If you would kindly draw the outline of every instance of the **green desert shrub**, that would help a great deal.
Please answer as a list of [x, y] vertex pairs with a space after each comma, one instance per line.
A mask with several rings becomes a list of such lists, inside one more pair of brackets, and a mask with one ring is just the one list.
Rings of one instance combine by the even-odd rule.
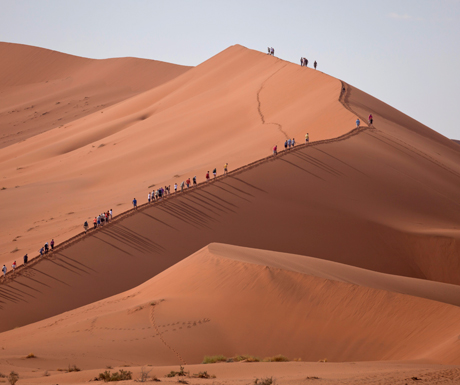
[[226, 362], [227, 360], [227, 358], [225, 356], [221, 355], [216, 355], [214, 356], [205, 356], [203, 362], [203, 364], [207, 364], [221, 362]]
[[111, 372], [106, 370], [104, 373], [100, 373], [98, 378], [99, 380], [103, 380], [105, 382], [111, 382], [120, 381], [131, 380], [132, 378], [132, 372], [130, 371], [126, 371], [120, 368], [119, 372], [116, 372], [112, 374]]

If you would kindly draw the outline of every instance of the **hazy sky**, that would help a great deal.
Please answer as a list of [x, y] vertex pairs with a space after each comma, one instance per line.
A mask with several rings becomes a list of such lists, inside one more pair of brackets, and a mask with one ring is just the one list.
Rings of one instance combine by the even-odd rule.
[[349, 0], [328, 1], [292, 0], [276, 1], [243, 0], [194, 0], [186, 1], [162, 0], [0, 0], [0, 40], [43, 47], [84, 57], [101, 58], [128, 56], [147, 58], [187, 65], [197, 65], [231, 45], [238, 44], [265, 52], [267, 46], [273, 46], [277, 57], [297, 63], [302, 55], [311, 61], [318, 60], [320, 70], [345, 81], [382, 100], [450, 138], [460, 138], [457, 115], [459, 109], [460, 67], [460, 0], [367, 1]]

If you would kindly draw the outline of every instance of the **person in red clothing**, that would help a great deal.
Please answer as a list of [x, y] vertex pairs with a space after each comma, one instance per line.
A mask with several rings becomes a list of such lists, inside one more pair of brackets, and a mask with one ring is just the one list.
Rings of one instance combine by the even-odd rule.
[[191, 181], [189, 177], [186, 181], [187, 188], [189, 188], [191, 183]]
[[373, 124], [373, 117], [371, 113], [368, 118], [370, 126], [371, 125]]
[[51, 249], [52, 251], [54, 249], [54, 245], [55, 243], [53, 238], [50, 243]]
[[97, 218], [95, 217], [93, 221], [94, 227], [95, 229], [97, 226]]
[[273, 154], [276, 155], [277, 155], [277, 145], [275, 145], [273, 149]]
[[208, 182], [210, 178], [209, 171], [206, 173], [206, 181]]

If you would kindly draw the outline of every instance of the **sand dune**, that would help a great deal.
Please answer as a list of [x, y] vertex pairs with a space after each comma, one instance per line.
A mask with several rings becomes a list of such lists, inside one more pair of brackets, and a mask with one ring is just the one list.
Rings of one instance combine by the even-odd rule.
[[9, 145], [23, 141], [33, 136], [59, 127], [162, 84], [187, 71], [191, 68], [158, 61], [130, 58], [121, 58], [101, 60], [90, 59], [64, 54], [54, 51], [24, 45], [0, 42], [0, 149]]
[[[66, 124], [0, 150], [0, 169], [3, 176], [2, 189], [2, 215], [9, 228], [0, 235], [0, 261], [11, 265], [14, 259], [26, 253], [35, 253], [44, 242], [53, 238], [59, 243], [79, 232], [85, 220], [111, 208], [117, 213], [128, 208], [134, 196], [145, 202], [149, 187], [170, 184], [197, 175], [200, 182], [204, 179], [205, 172], [217, 167], [220, 173], [224, 163], [229, 162], [231, 170], [270, 154], [274, 144], [282, 145], [287, 136], [302, 141], [308, 130], [313, 140], [332, 138], [349, 131], [353, 126], [354, 116], [338, 102], [341, 85], [339, 81], [320, 72], [305, 68], [238, 46], [233, 46], [205, 62], [170, 81], [122, 102]], [[75, 98], [75, 87], [96, 81], [111, 62], [91, 61], [78, 75], [73, 88], [65, 92]], [[119, 72], [109, 79], [113, 87], [128, 88], [128, 84], [133, 83], [136, 90], [140, 90], [139, 77], [143, 80], [145, 71], [119, 85], [118, 79], [123, 77]], [[126, 70], [137, 75], [135, 68], [121, 59], [114, 59], [113, 66], [120, 60]], [[46, 51], [48, 55], [72, 62], [73, 57]], [[187, 69], [180, 67], [169, 73], [169, 77]], [[166, 79], [162, 74], [154, 85]], [[92, 69], [95, 65], [101, 67], [95, 74]], [[66, 63], [59, 62], [55, 65], [65, 67]], [[112, 89], [107, 89], [107, 94], [112, 95]], [[40, 78], [36, 75], [37, 82], [48, 77]], [[53, 105], [59, 99], [52, 98]], [[17, 255], [10, 252], [19, 249]], [[153, 62], [155, 69], [160, 63]]]
[[[157, 365], [199, 364], [205, 355], [222, 354], [229, 356], [242, 353], [265, 357], [281, 353], [291, 358], [298, 357], [310, 362], [325, 358], [331, 361], [416, 360], [448, 364], [459, 364], [458, 325], [460, 318], [460, 307], [392, 291], [405, 286], [407, 292], [414, 294], [449, 291], [458, 303], [460, 288], [426, 281], [378, 274], [308, 257], [216, 244], [211, 244], [143, 284], [127, 292], [28, 326], [0, 334], [1, 355], [12, 365], [24, 365], [23, 357], [31, 351], [40, 358], [40, 368], [64, 367], [71, 361], [87, 369], [126, 364], [141, 365], [151, 361]], [[376, 289], [359, 283], [382, 288]]]

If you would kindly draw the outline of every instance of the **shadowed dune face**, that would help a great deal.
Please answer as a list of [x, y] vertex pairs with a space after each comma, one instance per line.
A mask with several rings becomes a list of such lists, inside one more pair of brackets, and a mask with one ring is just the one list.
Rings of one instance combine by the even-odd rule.
[[[202, 181], [206, 172], [216, 167], [221, 174], [223, 165], [228, 162], [231, 170], [269, 155], [275, 143], [281, 148], [287, 136], [303, 143], [306, 131], [310, 133], [311, 141], [332, 138], [349, 131], [354, 126], [354, 117], [338, 100], [341, 84], [338, 80], [323, 74], [240, 46], [233, 46], [198, 66], [165, 83], [122, 102], [69, 123], [0, 150], [0, 170], [3, 177], [0, 193], [2, 202], [9, 202], [1, 210], [9, 231], [0, 233], [0, 263], [5, 262], [10, 266], [14, 259], [26, 253], [35, 254], [45, 241], [53, 238], [59, 243], [81, 231], [84, 221], [113, 207], [115, 214], [127, 209], [134, 196], [141, 202], [146, 202], [148, 191], [195, 176]], [[111, 61], [89, 61], [88, 67], [78, 72], [78, 78], [67, 92], [74, 97], [76, 86], [103, 76]], [[126, 88], [132, 81], [140, 92], [139, 78], [145, 78], [145, 71], [136, 71], [135, 65], [122, 61], [127, 59], [113, 59], [115, 63], [121, 60], [136, 78], [124, 80], [120, 85], [115, 75], [110, 76], [112, 86]], [[157, 83], [171, 78], [158, 72]], [[155, 69], [164, 64], [153, 62]], [[94, 74], [93, 66], [102, 67]], [[112, 95], [112, 88], [107, 88], [107, 94]], [[51, 51], [50, 55], [62, 55]], [[180, 67], [174, 74], [186, 68]], [[19, 249], [17, 254], [10, 252]]]
[[[459, 236], [457, 219], [460, 212], [458, 201], [458, 169], [439, 165], [407, 148], [390, 142], [387, 134], [381, 129], [365, 129], [342, 140], [304, 147], [229, 176], [140, 210], [84, 237], [20, 273], [18, 277], [2, 285], [1, 312], [9, 316], [0, 318], [1, 329], [5, 330], [55, 315], [129, 289], [145, 281], [210, 243], [217, 242], [311, 256], [381, 272], [459, 284]], [[454, 157], [459, 155], [448, 148], [444, 156]]]
[[0, 42], [0, 149], [25, 140], [41, 133], [57, 128], [157, 86], [170, 80], [191, 68], [157, 61], [132, 58], [121, 58], [101, 60], [88, 59], [30, 46]]
[[391, 291], [402, 281], [411, 282], [412, 288], [418, 291], [431, 282], [391, 276], [384, 277], [384, 291], [345, 281], [369, 279], [370, 272], [354, 268], [341, 269], [337, 264], [294, 255], [216, 244], [212, 244], [132, 290], [41, 322], [0, 334], [0, 345], [6, 347], [2, 354], [10, 364], [19, 363], [25, 352], [33, 351], [45, 362], [59, 366], [66, 365], [70, 359], [87, 369], [102, 367], [108, 363], [128, 362], [137, 366], [152, 361], [156, 365], [193, 364], [200, 363], [205, 355], [222, 354], [229, 356], [244, 352], [263, 358], [281, 353], [291, 358], [300, 357], [308, 362], [326, 358], [330, 361], [416, 360], [420, 359], [447, 364], [459, 364], [459, 348], [457, 340], [460, 311], [458, 307]]

